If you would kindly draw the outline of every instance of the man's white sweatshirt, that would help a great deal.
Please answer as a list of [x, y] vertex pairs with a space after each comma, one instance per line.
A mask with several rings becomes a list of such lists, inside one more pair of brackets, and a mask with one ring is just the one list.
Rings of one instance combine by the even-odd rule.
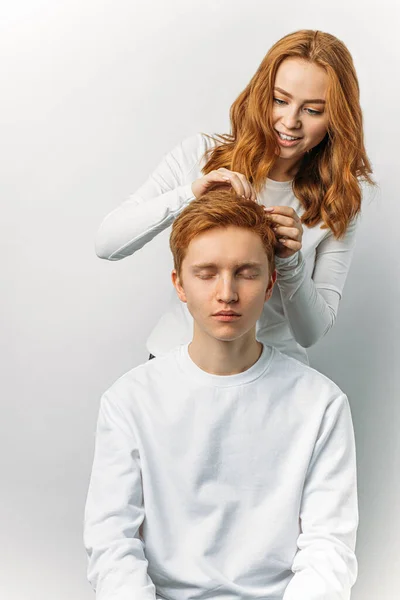
[[100, 600], [216, 600], [347, 600], [358, 570], [354, 553], [358, 514], [357, 510], [355, 444], [348, 399], [334, 383], [313, 369], [265, 345], [260, 359], [247, 371], [229, 376], [212, 375], [200, 369], [190, 358], [187, 344], [126, 373], [103, 396], [99, 413], [94, 460], [85, 513], [85, 542], [89, 558], [88, 576]]

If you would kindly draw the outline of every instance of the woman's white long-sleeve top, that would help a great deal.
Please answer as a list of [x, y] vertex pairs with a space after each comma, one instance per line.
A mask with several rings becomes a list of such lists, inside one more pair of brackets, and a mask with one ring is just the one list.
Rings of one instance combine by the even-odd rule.
[[[277, 280], [271, 299], [265, 305], [261, 316], [257, 323], [257, 338], [262, 342], [274, 346], [283, 352], [304, 362], [308, 362], [306, 348], [317, 342], [334, 324], [342, 292], [353, 254], [357, 221], [352, 221], [343, 239], [337, 240], [329, 229], [322, 229], [320, 225], [310, 228], [304, 227], [302, 251], [287, 259], [276, 258]], [[203, 176], [202, 169], [206, 161], [205, 152], [217, 143], [201, 133], [185, 140], [169, 153], [164, 158], [148, 180], [126, 201], [105, 218], [98, 231], [96, 241], [96, 251], [99, 257], [111, 260], [119, 260], [133, 254], [169, 226], [179, 214], [194, 198], [191, 185], [196, 179]], [[169, 350], [192, 339], [193, 321], [186, 305], [180, 302], [172, 289], [169, 305], [147, 340], [147, 350], [157, 356], [166, 354]], [[258, 197], [258, 202], [267, 206], [292, 206], [300, 217], [305, 210], [293, 192], [291, 182], [279, 182], [268, 179]]]

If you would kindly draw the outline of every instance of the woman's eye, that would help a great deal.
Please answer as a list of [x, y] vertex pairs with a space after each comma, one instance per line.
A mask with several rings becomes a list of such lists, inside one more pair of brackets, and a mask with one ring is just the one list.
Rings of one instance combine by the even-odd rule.
[[283, 100], [278, 98], [273, 98], [274, 102], [278, 105], [283, 105], [287, 103]]
[[308, 114], [313, 115], [320, 115], [323, 114], [319, 111], [314, 110], [309, 108], [304, 109], [306, 110]]

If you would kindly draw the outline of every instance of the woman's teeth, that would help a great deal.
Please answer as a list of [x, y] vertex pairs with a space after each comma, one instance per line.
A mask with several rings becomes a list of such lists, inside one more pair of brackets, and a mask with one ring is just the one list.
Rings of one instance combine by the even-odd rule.
[[283, 140], [292, 141], [299, 139], [301, 138], [299, 138], [290, 136], [283, 134], [279, 132], [278, 133], [279, 137]]

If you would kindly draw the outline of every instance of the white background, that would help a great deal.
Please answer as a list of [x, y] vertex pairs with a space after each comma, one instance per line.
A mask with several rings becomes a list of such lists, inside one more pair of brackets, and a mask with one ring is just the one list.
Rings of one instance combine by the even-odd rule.
[[367, 147], [380, 188], [366, 197], [357, 248], [335, 329], [310, 352], [313, 365], [330, 376], [348, 393], [351, 402], [358, 449], [360, 524], [358, 541], [359, 575], [352, 600], [394, 600], [399, 592], [400, 520], [400, 472], [399, 323], [397, 315], [400, 306], [398, 241], [400, 213], [398, 188], [400, 127], [400, 52], [397, 2], [283, 0], [277, 3], [258, 0], [107, 0], [3, 0], [0, 18], [0, 98], [1, 196], [0, 243], [2, 248], [1, 339], [2, 388], [0, 430], [1, 491], [0, 496], [0, 596], [8, 600], [88, 600], [94, 596], [86, 580], [86, 559], [82, 546], [82, 517], [92, 458], [95, 426], [100, 394], [122, 373], [147, 358], [145, 339], [161, 313], [170, 288], [168, 230], [134, 256], [117, 264], [98, 260], [93, 249], [94, 235], [103, 217], [139, 186], [165, 153], [184, 137], [200, 131], [227, 132], [229, 106], [247, 83], [269, 47], [283, 35], [305, 27], [332, 32], [346, 43], [354, 58], [361, 85]]

